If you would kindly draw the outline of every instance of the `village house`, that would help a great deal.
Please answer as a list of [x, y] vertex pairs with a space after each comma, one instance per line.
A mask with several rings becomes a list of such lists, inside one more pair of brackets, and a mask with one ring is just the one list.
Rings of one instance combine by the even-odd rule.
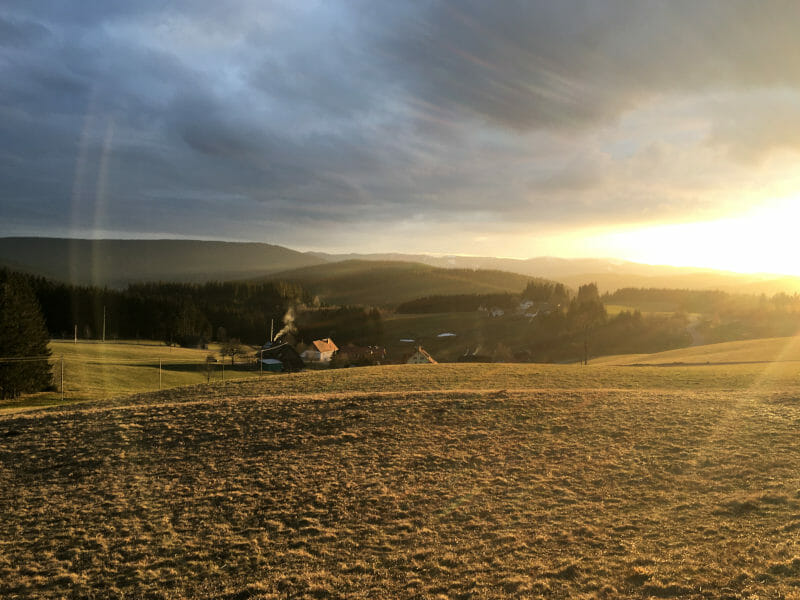
[[266, 342], [258, 352], [260, 365], [259, 366], [260, 370], [274, 372], [295, 372], [303, 369], [304, 363], [301, 357], [291, 345], [287, 343]]
[[309, 348], [302, 353], [302, 358], [309, 362], [329, 363], [338, 348], [331, 338], [324, 338], [319, 340], [314, 340]]
[[421, 347], [423, 346], [418, 346], [415, 352], [406, 360], [406, 364], [438, 364], [436, 360], [427, 352]]

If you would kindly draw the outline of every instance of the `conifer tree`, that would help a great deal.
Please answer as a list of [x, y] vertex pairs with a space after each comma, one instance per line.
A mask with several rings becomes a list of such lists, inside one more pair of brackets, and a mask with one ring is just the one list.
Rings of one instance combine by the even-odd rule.
[[24, 393], [42, 391], [51, 385], [52, 379], [48, 358], [51, 354], [48, 346], [49, 338], [37, 299], [23, 276], [0, 269], [0, 398], [12, 398]]

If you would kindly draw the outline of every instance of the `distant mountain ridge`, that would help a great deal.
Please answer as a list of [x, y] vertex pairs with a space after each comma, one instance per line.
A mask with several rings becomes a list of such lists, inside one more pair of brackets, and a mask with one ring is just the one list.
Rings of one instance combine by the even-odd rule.
[[800, 293], [800, 277], [772, 274], [745, 274], [704, 268], [651, 265], [615, 259], [539, 257], [527, 259], [461, 256], [436, 256], [417, 254], [386, 253], [382, 254], [330, 254], [313, 252], [312, 255], [331, 262], [344, 259], [384, 261], [389, 260], [412, 261], [442, 268], [483, 269], [500, 270], [557, 281], [574, 288], [584, 283], [595, 282], [602, 292], [612, 292], [619, 288], [632, 287], [686, 289], [717, 289], [729, 292], [774, 294], [779, 292]]
[[326, 261], [317, 257], [280, 246], [261, 243], [228, 242], [193, 240], [141, 240], [46, 238], [19, 237], [15, 238], [0, 238], [0, 265], [62, 281], [83, 285], [120, 286], [139, 281], [160, 281], [195, 282], [256, 278], [273, 272], [319, 264]]
[[[393, 262], [414, 263], [445, 269], [501, 271], [525, 277], [537, 277], [562, 282], [574, 288], [583, 283], [596, 282], [602, 291], [613, 291], [622, 287], [644, 287], [698, 289], [717, 289], [730, 292], [755, 293], [800, 292], [800, 277], [758, 274], [751, 275], [697, 268], [646, 265], [627, 261], [595, 258], [569, 259], [550, 257], [519, 259], [391, 253], [377, 254], [333, 254], [318, 252], [300, 252], [286, 247], [262, 243], [191, 240], [95, 240], [60, 238], [9, 237], [0, 239], [0, 265], [58, 280], [81, 284], [121, 286], [138, 281], [169, 281], [192, 282], [255, 279], [282, 274], [288, 277], [293, 270], [314, 267], [322, 267], [298, 277], [325, 279], [323, 266], [350, 261], [386, 263]], [[480, 293], [488, 287], [481, 284], [474, 291], [453, 293]], [[350, 269], [364, 271], [369, 265], [350, 265]], [[350, 273], [351, 281], [367, 281]], [[457, 284], [442, 289], [461, 289]]]

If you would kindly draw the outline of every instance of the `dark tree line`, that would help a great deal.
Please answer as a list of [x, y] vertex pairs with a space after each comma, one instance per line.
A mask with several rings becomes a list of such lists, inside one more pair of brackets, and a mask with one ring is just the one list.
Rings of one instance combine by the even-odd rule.
[[[644, 315], [638, 311], [626, 311], [613, 316], [608, 316], [604, 301], [608, 296], [601, 297], [596, 284], [592, 283], [580, 286], [575, 294], [562, 284], [538, 280], [530, 282], [520, 294], [439, 296], [423, 298], [401, 305], [397, 312], [463, 312], [477, 309], [481, 304], [506, 308], [517, 306], [520, 300], [530, 300], [536, 304], [526, 312], [535, 312], [537, 317], [531, 318], [518, 314], [511, 314], [504, 318], [513, 320], [514, 326], [503, 325], [493, 319], [482, 322], [480, 335], [483, 352], [500, 361], [511, 360], [545, 362], [587, 362], [591, 357], [610, 354], [654, 352], [687, 346], [691, 343], [691, 337], [687, 331], [688, 319], [684, 313]], [[486, 302], [490, 298], [504, 301]]]
[[122, 290], [65, 284], [34, 276], [18, 274], [35, 293], [43, 313], [47, 330], [53, 338], [71, 338], [76, 327], [79, 338], [100, 339], [105, 325], [105, 339], [148, 339], [186, 346], [203, 346], [212, 340], [235, 346], [241, 344], [260, 345], [269, 338], [271, 329], [275, 334], [286, 327], [286, 314], [293, 312], [297, 316], [286, 329], [291, 333], [290, 341], [309, 342], [322, 337], [331, 337], [343, 343], [377, 343], [382, 333], [381, 315], [378, 310], [359, 307], [331, 307], [307, 308], [312, 302], [312, 295], [299, 284], [282, 282], [216, 282], [201, 284], [160, 282], [132, 284]]
[[12, 398], [25, 393], [40, 391], [51, 385], [51, 373], [47, 358], [51, 355], [48, 346], [49, 338], [36, 297], [25, 277], [5, 270], [0, 270], [0, 399]]
[[637, 306], [651, 310], [672, 311], [683, 315], [692, 314], [696, 322], [696, 330], [707, 343], [768, 337], [793, 336], [800, 330], [800, 294], [777, 293], [773, 296], [731, 293], [722, 291], [695, 290], [645, 289], [625, 288], [604, 296], [603, 300], [609, 303]]
[[172, 283], [151, 283], [133, 284], [122, 290], [65, 284], [30, 275], [20, 275], [32, 288], [41, 307], [47, 329], [52, 337], [68, 338], [73, 336], [75, 326], [79, 338], [101, 339], [104, 329], [106, 339], [151, 339], [188, 346], [201, 346], [211, 340], [225, 341], [235, 337], [244, 343], [260, 344], [268, 337], [271, 320], [278, 330], [283, 326], [283, 317], [290, 306], [310, 301], [310, 295], [298, 284], [275, 282], [258, 283], [236, 282], [196, 284]]
[[530, 281], [522, 292], [521, 296], [523, 300], [530, 300], [539, 303], [548, 303], [557, 306], [561, 305], [566, 306], [570, 299], [570, 295], [568, 289], [563, 284], [559, 283], [543, 281]]
[[557, 310], [532, 320], [527, 331], [527, 341], [519, 355], [526, 360], [541, 362], [579, 361], [584, 362], [591, 358], [602, 355], [655, 352], [688, 346], [692, 340], [687, 331], [687, 317], [682, 314], [643, 315], [638, 311], [624, 311], [610, 317], [599, 300], [587, 300], [585, 296], [582, 302], [574, 299], [566, 310]]

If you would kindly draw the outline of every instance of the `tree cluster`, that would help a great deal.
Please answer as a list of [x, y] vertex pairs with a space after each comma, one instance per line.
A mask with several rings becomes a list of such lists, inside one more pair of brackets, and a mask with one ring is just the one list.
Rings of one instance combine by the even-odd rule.
[[568, 289], [563, 284], [554, 282], [533, 280], [528, 283], [526, 287], [522, 292], [521, 297], [524, 300], [530, 300], [537, 303], [548, 303], [555, 306], [565, 306], [569, 301], [570, 297]]
[[[312, 307], [312, 296], [300, 284], [280, 282], [215, 282], [200, 284], [158, 282], [133, 284], [122, 290], [64, 284], [33, 276], [17, 274], [18, 278], [29, 285], [41, 305], [47, 329], [53, 337], [70, 338], [76, 326], [79, 338], [100, 338], [105, 328], [106, 339], [153, 339], [184, 346], [203, 347], [212, 340], [223, 344], [223, 355], [234, 360], [245, 352], [243, 345], [259, 345], [268, 339], [272, 323], [276, 333], [284, 327], [289, 334], [285, 341], [308, 342], [329, 336], [343, 343], [378, 344], [382, 335], [382, 322], [380, 310], [360, 307]], [[296, 312], [296, 319], [288, 325], [286, 315]]]
[[290, 306], [310, 301], [310, 295], [298, 284], [275, 282], [260, 283], [242, 282], [196, 284], [180, 283], [149, 283], [133, 284], [122, 290], [65, 284], [27, 275], [20, 275], [32, 288], [40, 303], [48, 331], [54, 337], [71, 338], [76, 327], [79, 338], [100, 338], [105, 330], [106, 339], [152, 339], [185, 346], [203, 346], [221, 333], [225, 339], [236, 338], [247, 344], [261, 344], [269, 336], [270, 320], [280, 327], [284, 315]]
[[14, 398], [21, 394], [41, 391], [51, 386], [52, 379], [50, 366], [48, 360], [50, 353], [48, 346], [49, 338], [37, 299], [25, 277], [5, 270], [0, 270], [0, 398]]
[[624, 311], [610, 317], [596, 307], [589, 308], [573, 304], [575, 310], [555, 311], [532, 320], [526, 331], [526, 343], [521, 344], [521, 355], [524, 359], [538, 362], [585, 361], [598, 355], [657, 352], [687, 346], [692, 342], [687, 330], [687, 318], [682, 314], [644, 315], [638, 311]]
[[609, 303], [637, 306], [643, 309], [674, 312], [684, 315], [691, 314], [697, 323], [696, 330], [706, 343], [712, 343], [736, 340], [795, 335], [800, 328], [800, 294], [777, 293], [773, 296], [729, 293], [721, 291], [694, 290], [645, 289], [625, 288], [604, 296], [603, 300]]

